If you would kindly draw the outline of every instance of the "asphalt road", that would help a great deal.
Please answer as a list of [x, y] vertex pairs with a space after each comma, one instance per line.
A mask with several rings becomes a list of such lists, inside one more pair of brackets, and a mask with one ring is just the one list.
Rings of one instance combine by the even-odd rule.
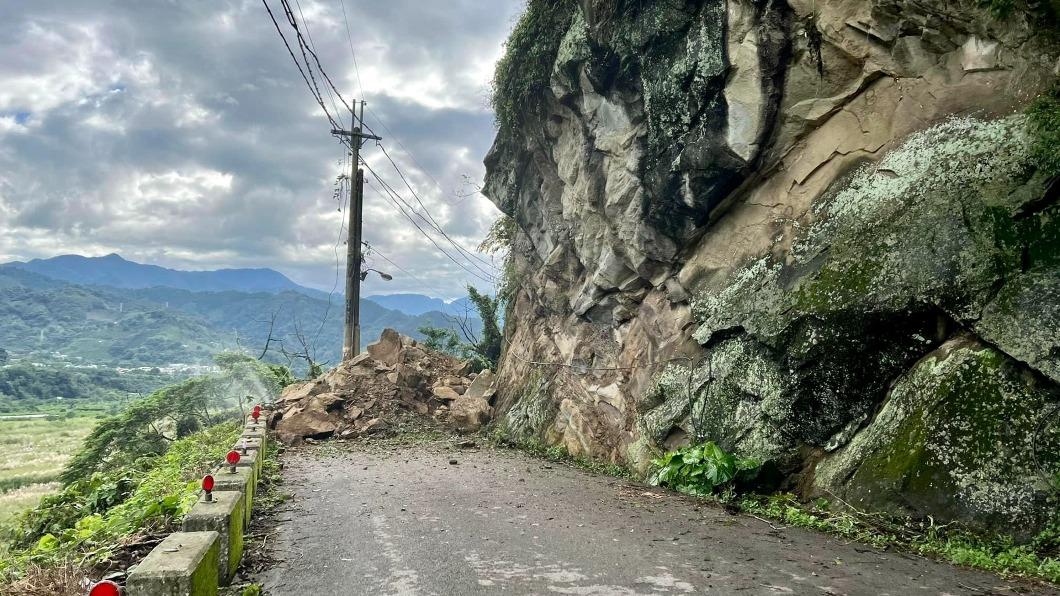
[[757, 518], [731, 515], [679, 495], [543, 461], [511, 451], [467, 450], [438, 445], [390, 450], [335, 452], [334, 448], [309, 447], [285, 455], [286, 489], [294, 495], [277, 517], [269, 542], [276, 565], [258, 577], [270, 595], [397, 594], [419, 595], [510, 594], [869, 594], [873, 595], [1050, 593], [1042, 587], [1015, 584], [997, 577], [902, 554], [882, 552], [797, 528], [777, 529]]

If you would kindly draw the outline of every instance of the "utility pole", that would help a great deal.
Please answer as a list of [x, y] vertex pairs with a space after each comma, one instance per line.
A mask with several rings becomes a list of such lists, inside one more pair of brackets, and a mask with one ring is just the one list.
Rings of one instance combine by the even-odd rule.
[[362, 238], [363, 187], [364, 173], [359, 164], [361, 146], [366, 139], [381, 140], [378, 136], [363, 133], [362, 129], [365, 100], [360, 102], [360, 115], [351, 113], [353, 130], [349, 131], [334, 129], [332, 135], [349, 138], [352, 151], [352, 163], [350, 183], [350, 202], [347, 249], [346, 296], [343, 354], [343, 361], [349, 360], [360, 353], [360, 338], [359, 307], [362, 255], [361, 250]]

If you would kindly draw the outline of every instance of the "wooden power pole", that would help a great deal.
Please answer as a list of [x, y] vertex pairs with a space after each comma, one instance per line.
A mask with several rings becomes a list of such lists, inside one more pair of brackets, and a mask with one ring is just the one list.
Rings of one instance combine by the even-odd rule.
[[334, 129], [331, 133], [337, 136], [349, 138], [352, 152], [352, 163], [350, 185], [350, 202], [347, 249], [346, 295], [343, 354], [343, 361], [349, 360], [360, 353], [360, 335], [359, 310], [362, 252], [362, 225], [364, 172], [360, 167], [360, 147], [366, 139], [381, 140], [378, 136], [363, 133], [362, 128], [365, 101], [361, 100], [360, 105], [360, 115], [352, 114], [354, 130], [350, 131]]

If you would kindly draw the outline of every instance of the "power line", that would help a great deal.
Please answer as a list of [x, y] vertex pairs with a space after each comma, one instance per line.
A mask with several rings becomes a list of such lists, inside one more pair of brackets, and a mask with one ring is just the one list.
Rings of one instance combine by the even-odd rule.
[[362, 85], [355, 49], [345, 7], [344, 0], [338, 0], [342, 11], [344, 23], [350, 50], [353, 61], [354, 68], [358, 86], [358, 91], [362, 98], [365, 96], [363, 84]]
[[[305, 17], [300, 4], [300, 0], [295, 0], [298, 11], [310, 45], [311, 50], [316, 53], [315, 42], [312, 37], [309, 27], [308, 21]], [[334, 109], [340, 125], [343, 123], [340, 111], [330, 88], [326, 87], [325, 88]]]
[[428, 234], [414, 218], [406, 212], [399, 202], [400, 199], [387, 195], [392, 192], [371, 168], [365, 164], [377, 182], [387, 194], [383, 194], [373, 185], [369, 184], [370, 188], [397, 208], [402, 215], [411, 222], [416, 229], [426, 238], [446, 257], [467, 273], [487, 283], [493, 284], [496, 280], [491, 278], [487, 278], [469, 269], [441, 247], [430, 234]]
[[[462, 257], [467, 263], [476, 268], [481, 273], [489, 278], [489, 283], [495, 283], [496, 279], [493, 273], [482, 268], [473, 261], [469, 259], [460, 251], [460, 247], [453, 242], [441, 229], [433, 225], [423, 215], [419, 213], [391, 186], [384, 180], [365, 162], [365, 166], [373, 176], [377, 182], [390, 196], [394, 200], [401, 203], [407, 209], [414, 214], [430, 228], [435, 230], [443, 236], [458, 249], [458, 255]], [[412, 218], [402, 208], [402, 213], [411, 220]], [[475, 275], [481, 279], [483, 278], [477, 274]]]
[[267, 1], [263, 0], [262, 1], [277, 32], [281, 38], [291, 58], [294, 62], [311, 93], [318, 104], [321, 108], [331, 124], [336, 127], [341, 127], [331, 115], [324, 104], [323, 100], [303, 69], [301, 64], [292, 49]]
[[405, 209], [400, 203], [398, 198], [391, 194], [391, 190], [386, 187], [385, 184], [376, 177], [376, 180], [387, 194], [382, 193], [373, 185], [369, 184], [370, 188], [389, 202], [411, 223], [435, 248], [464, 271], [469, 274], [479, 279], [488, 283], [495, 283], [494, 279], [485, 277], [468, 268], [439, 245], [435, 240]]
[[[289, 23], [295, 32], [304, 58], [307, 66], [312, 76], [312, 69], [308, 62], [306, 55], [307, 50], [312, 57], [317, 66], [318, 71], [338, 97], [348, 111], [353, 113], [353, 109], [350, 103], [346, 101], [323, 68], [319, 58], [315, 51], [307, 44], [305, 39], [302, 34], [288, 0], [280, 0], [281, 4], [284, 8]], [[317, 93], [319, 96], [319, 89]]]
[[485, 261], [460, 245], [447, 234], [430, 212], [398, 165], [391, 157], [383, 145], [380, 142], [378, 145], [380, 149], [391, 164], [401, 179], [412, 194], [416, 201], [426, 214], [434, 228], [460, 252], [466, 256], [477, 260], [481, 263], [496, 269], [493, 265]]

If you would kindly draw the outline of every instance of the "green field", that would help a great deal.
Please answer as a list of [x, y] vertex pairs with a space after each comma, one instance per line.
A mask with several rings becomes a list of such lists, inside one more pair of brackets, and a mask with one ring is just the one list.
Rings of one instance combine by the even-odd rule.
[[7, 525], [18, 512], [34, 507], [42, 496], [58, 489], [57, 477], [68, 460], [77, 450], [96, 422], [96, 417], [76, 417], [72, 418], [50, 417], [38, 419], [0, 419], [0, 527]]

